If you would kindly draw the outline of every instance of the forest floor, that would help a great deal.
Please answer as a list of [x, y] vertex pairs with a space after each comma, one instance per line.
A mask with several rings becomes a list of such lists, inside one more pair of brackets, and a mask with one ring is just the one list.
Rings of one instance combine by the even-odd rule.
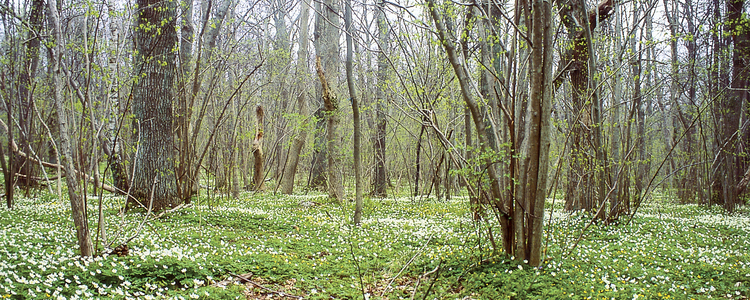
[[[267, 193], [232, 199], [221, 197], [206, 198], [154, 220], [138, 209], [118, 216], [122, 198], [102, 198], [108, 238], [114, 247], [129, 239], [126, 250], [119, 248], [121, 256], [113, 254], [80, 259], [77, 254], [77, 245], [68, 202], [46, 193], [31, 199], [19, 199], [12, 210], [0, 209], [0, 298], [21, 299], [163, 299], [296, 299], [515, 299], [747, 299], [750, 294], [750, 213], [746, 207], [729, 216], [716, 207], [674, 204], [669, 197], [654, 195], [631, 221], [609, 226], [595, 224], [583, 231], [590, 222], [588, 214], [561, 212], [561, 200], [549, 201], [545, 219], [544, 260], [538, 269], [503, 255], [490, 255], [486, 224], [478, 230], [471, 219], [466, 198], [456, 197], [448, 201], [406, 198], [367, 199], [361, 228], [348, 226], [353, 204], [343, 207], [329, 202], [324, 195], [275, 196]], [[89, 224], [96, 239], [98, 198], [92, 197], [89, 202]], [[500, 231], [494, 228], [496, 240]]]

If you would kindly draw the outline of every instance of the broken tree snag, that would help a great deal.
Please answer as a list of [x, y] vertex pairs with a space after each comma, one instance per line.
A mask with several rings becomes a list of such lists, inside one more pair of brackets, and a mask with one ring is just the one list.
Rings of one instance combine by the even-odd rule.
[[328, 167], [328, 190], [329, 196], [340, 203], [344, 197], [343, 181], [340, 172], [341, 163], [340, 150], [340, 141], [341, 137], [339, 130], [340, 117], [338, 111], [338, 105], [337, 100], [330, 88], [320, 61], [320, 57], [316, 57], [316, 68], [321, 84], [323, 92], [324, 108], [324, 118], [327, 122], [326, 133], [326, 143]]
[[261, 105], [256, 105], [256, 134], [252, 143], [252, 151], [254, 159], [253, 189], [256, 191], [259, 191], [263, 189], [264, 177], [263, 158], [262, 143], [264, 131], [263, 130], [263, 124], [264, 112]]
[[333, 100], [333, 96], [331, 92], [326, 78], [325, 73], [321, 65], [320, 57], [316, 57], [316, 70], [322, 85], [324, 105], [325, 111], [332, 112], [337, 109], [335, 101]]

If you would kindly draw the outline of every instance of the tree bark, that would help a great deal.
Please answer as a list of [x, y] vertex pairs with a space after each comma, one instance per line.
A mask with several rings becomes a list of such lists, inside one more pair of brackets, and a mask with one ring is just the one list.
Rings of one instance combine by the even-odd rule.
[[317, 73], [321, 82], [323, 94], [324, 106], [324, 111], [326, 123], [326, 141], [328, 168], [328, 190], [329, 196], [339, 203], [342, 203], [344, 196], [343, 182], [341, 176], [341, 159], [339, 153], [340, 146], [339, 142], [340, 138], [339, 127], [340, 121], [338, 101], [330, 88], [326, 74], [321, 65], [320, 57], [317, 58], [316, 63]]
[[346, 72], [347, 84], [352, 107], [353, 126], [354, 130], [353, 135], [353, 152], [355, 179], [355, 211], [353, 221], [355, 225], [360, 225], [361, 223], [363, 205], [362, 192], [361, 158], [360, 153], [361, 149], [360, 140], [361, 137], [359, 103], [354, 84], [353, 72], [352, 68], [353, 62], [352, 24], [352, 15], [351, 0], [345, 0], [345, 24], [347, 51], [346, 56]]
[[261, 106], [259, 104], [256, 108], [256, 134], [252, 144], [252, 151], [254, 159], [253, 182], [253, 188], [255, 191], [259, 191], [263, 189], [265, 172], [264, 167], [263, 143], [264, 129], [263, 125], [264, 119], [264, 112]]
[[[427, 7], [428, 10], [437, 30], [437, 34], [460, 85], [462, 98], [467, 106], [476, 129], [481, 151], [486, 154], [489, 150], [489, 143], [483, 118], [479, 106], [476, 101], [471, 95], [470, 89], [469, 77], [465, 68], [459, 60], [454, 42], [448, 37], [448, 33], [442, 16], [438, 11], [434, 0], [427, 0]], [[481, 163], [487, 166], [487, 173], [489, 177], [490, 191], [489, 201], [499, 212], [499, 217], [502, 229], [505, 236], [512, 235], [513, 229], [510, 225], [510, 217], [512, 213], [511, 205], [511, 201], [501, 201], [501, 193], [498, 176], [496, 172], [495, 165], [486, 157]], [[514, 254], [513, 245], [514, 239], [504, 239], [503, 247], [508, 254]]]
[[299, 157], [306, 140], [309, 131], [310, 121], [309, 113], [305, 88], [305, 85], [308, 67], [308, 45], [309, 33], [308, 35], [309, 6], [305, 1], [301, 1], [301, 14], [299, 22], [300, 28], [297, 68], [297, 100], [299, 115], [302, 120], [297, 131], [296, 135], [290, 148], [281, 184], [281, 194], [292, 194], [294, 189], [295, 176], [297, 172]]
[[[320, 57], [322, 70], [326, 73], [327, 81], [336, 86], [338, 80], [339, 68], [339, 56], [340, 52], [339, 45], [339, 10], [338, 1], [332, 0], [326, 0], [322, 1], [316, 1], [316, 14], [314, 38], [314, 46], [318, 57]], [[335, 132], [329, 132], [331, 117], [327, 112], [331, 112], [326, 105], [325, 93], [333, 93], [333, 91], [326, 92], [321, 86], [321, 92], [324, 103], [323, 113], [320, 117], [321, 122], [325, 119], [326, 130], [316, 130], [315, 146], [318, 151], [314, 159], [315, 163], [312, 168], [311, 181], [311, 185], [321, 188], [327, 187], [330, 193], [331, 188], [339, 184], [331, 181], [330, 175], [334, 173], [329, 170], [337, 166], [332, 166], [329, 158], [336, 157], [337, 149], [332, 149], [328, 148], [329, 137], [337, 135]], [[329, 178], [325, 178], [325, 174], [329, 174]], [[322, 126], [323, 123], [318, 124]]]
[[138, 128], [139, 143], [134, 163], [135, 173], [131, 190], [132, 196], [139, 201], [141, 206], [150, 207], [155, 211], [177, 206], [181, 201], [177, 193], [174, 158], [173, 110], [174, 88], [176, 71], [175, 58], [172, 51], [177, 45], [176, 20], [176, 1], [137, 0], [138, 9], [134, 31], [135, 48], [136, 52], [134, 69], [136, 81], [133, 88], [133, 108]]
[[386, 72], [388, 65], [385, 49], [388, 49], [389, 33], [385, 18], [385, 1], [379, 0], [377, 3], [376, 15], [377, 13], [378, 43], [379, 51], [377, 57], [377, 81], [375, 107], [376, 111], [375, 149], [374, 154], [375, 167], [374, 182], [374, 190], [373, 195], [376, 197], [387, 197], [386, 142], [386, 136], [387, 122], [385, 110], [387, 101], [385, 98], [386, 82]]
[[63, 43], [59, 15], [56, 7], [57, 3], [53, 1], [48, 1], [48, 7], [50, 14], [50, 23], [52, 27], [54, 40], [54, 44], [51, 57], [52, 73], [54, 84], [54, 100], [58, 118], [58, 122], [60, 137], [60, 149], [62, 157], [61, 161], [63, 164], [67, 174], [70, 174], [66, 178], [68, 193], [71, 203], [71, 211], [76, 231], [81, 256], [93, 256], [93, 247], [89, 231], [85, 200], [78, 192], [78, 180], [74, 170], [72, 159], [71, 141], [69, 135], [68, 122], [62, 93], [65, 85], [60, 67], [60, 62], [62, 55]]
[[552, 21], [551, 6], [550, 2], [542, 0], [534, 0], [533, 4], [531, 38], [532, 43], [529, 72], [531, 94], [529, 98], [526, 135], [526, 162], [523, 168], [526, 172], [523, 187], [526, 191], [525, 199], [530, 205], [525, 217], [527, 221], [526, 227], [528, 231], [527, 240], [527, 247], [524, 256], [532, 266], [539, 266], [542, 260], [541, 255], [541, 247], [544, 209], [549, 162], [552, 95], [551, 91], [552, 45], [551, 25]]
[[[34, 119], [32, 102], [35, 101], [33, 96], [34, 88], [34, 80], [38, 65], [39, 59], [39, 53], [41, 42], [39, 34], [41, 33], [44, 11], [45, 2], [42, 0], [33, 0], [28, 22], [29, 27], [24, 55], [21, 59], [23, 68], [20, 72], [18, 85], [19, 113], [18, 121], [19, 129], [19, 136], [18, 140], [20, 149], [28, 153], [32, 153], [31, 148], [35, 135], [32, 121]], [[16, 179], [16, 184], [26, 188], [34, 186], [37, 183], [29, 178], [38, 174], [39, 170], [36, 164], [27, 161], [26, 157], [20, 156], [16, 156], [12, 168], [17, 173], [26, 176], [21, 176]]]

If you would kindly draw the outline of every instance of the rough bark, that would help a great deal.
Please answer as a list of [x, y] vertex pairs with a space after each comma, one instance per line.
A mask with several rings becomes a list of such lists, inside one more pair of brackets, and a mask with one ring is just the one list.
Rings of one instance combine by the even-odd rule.
[[263, 189], [265, 172], [264, 167], [263, 143], [264, 129], [263, 125], [264, 119], [264, 112], [261, 106], [259, 104], [256, 108], [256, 133], [252, 145], [252, 151], [254, 160], [253, 179], [253, 188], [255, 191], [259, 191]]
[[605, 195], [604, 152], [601, 134], [600, 118], [601, 104], [596, 91], [596, 83], [592, 81], [592, 76], [595, 70], [595, 59], [593, 51], [591, 32], [599, 23], [610, 16], [613, 9], [611, 0], [604, 0], [594, 9], [586, 11], [584, 2], [574, 0], [564, 1], [560, 7], [562, 21], [566, 28], [571, 45], [571, 50], [566, 53], [561, 65], [566, 66], [566, 70], [569, 74], [572, 86], [571, 151], [569, 178], [566, 195], [566, 209], [571, 210], [581, 209], [597, 212], [597, 217], [603, 219], [605, 210], [597, 208], [603, 205]]
[[174, 156], [173, 107], [175, 76], [177, 72], [172, 50], [177, 46], [176, 19], [176, 1], [145, 0], [137, 0], [138, 8], [134, 30], [135, 52], [136, 50], [134, 73], [136, 78], [133, 90], [133, 110], [137, 121], [139, 142], [134, 164], [135, 173], [131, 194], [142, 206], [150, 207], [155, 211], [177, 206], [181, 201], [177, 193]]
[[[32, 153], [31, 146], [34, 141], [35, 131], [32, 122], [34, 118], [33, 105], [34, 80], [39, 62], [39, 54], [41, 42], [41, 38], [40, 34], [44, 17], [44, 11], [45, 2], [42, 0], [34, 0], [31, 4], [31, 12], [29, 13], [28, 22], [29, 29], [26, 38], [25, 52], [23, 56], [21, 65], [23, 69], [20, 72], [18, 80], [18, 87], [19, 111], [18, 122], [19, 130], [18, 143], [20, 148], [27, 153]], [[39, 172], [38, 166], [30, 162], [23, 156], [16, 156], [14, 160], [12, 169], [17, 173], [25, 176], [19, 176], [16, 180], [16, 184], [23, 187], [30, 187], [36, 185], [36, 181], [27, 179], [33, 176], [37, 176]]]
[[[326, 0], [324, 1], [316, 1], [316, 15], [314, 37], [314, 44], [316, 55], [320, 57], [322, 70], [325, 72], [327, 79], [332, 85], [336, 86], [339, 72], [339, 57], [340, 53], [339, 44], [339, 6], [338, 1], [332, 0]], [[327, 148], [329, 135], [337, 135], [321, 128], [315, 131], [316, 135], [315, 140], [317, 153], [314, 159], [314, 164], [312, 168], [311, 183], [314, 187], [322, 188], [336, 186], [336, 183], [332, 183], [330, 178], [326, 178], [326, 173], [331, 174], [330, 168], [334, 168], [336, 166], [331, 166], [328, 158], [335, 157], [336, 149]], [[320, 116], [321, 125], [322, 125], [325, 118], [325, 124], [329, 124], [329, 115]], [[321, 86], [320, 91], [325, 103], [325, 92]], [[321, 112], [330, 111], [325, 106]]]
[[331, 90], [328, 81], [326, 74], [321, 64], [320, 56], [316, 61], [316, 70], [322, 86], [324, 105], [324, 111], [326, 123], [326, 141], [328, 168], [328, 190], [329, 196], [339, 203], [342, 203], [344, 196], [343, 181], [342, 183], [341, 172], [340, 142], [340, 116], [338, 104], [338, 100]]
[[[60, 67], [60, 61], [62, 57], [63, 42], [59, 17], [56, 7], [57, 3], [53, 1], [49, 1], [50, 23], [53, 30], [54, 44], [51, 57], [52, 73], [54, 84], [54, 100], [57, 113], [60, 138], [59, 143], [62, 157], [61, 161], [63, 164], [67, 174], [75, 174], [72, 159], [72, 148], [69, 133], [68, 122], [62, 93], [65, 85]], [[66, 182], [69, 196], [71, 203], [71, 212], [75, 227], [81, 256], [89, 256], [93, 255], [93, 247], [90, 235], [88, 224], [85, 199], [78, 192], [78, 180], [76, 176], [71, 175], [66, 177]]]

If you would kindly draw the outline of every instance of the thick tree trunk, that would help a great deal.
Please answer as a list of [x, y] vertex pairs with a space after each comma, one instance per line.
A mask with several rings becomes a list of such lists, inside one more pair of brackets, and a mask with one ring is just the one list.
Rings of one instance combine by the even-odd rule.
[[[314, 44], [317, 55], [321, 61], [321, 67], [324, 71], [328, 82], [334, 86], [337, 84], [339, 71], [339, 56], [340, 52], [339, 45], [339, 1], [329, 0], [324, 1], [316, 1], [316, 14], [314, 40]], [[336, 173], [339, 177], [338, 172], [333, 172], [329, 169], [337, 167], [331, 164], [330, 158], [336, 158], [340, 149], [328, 149], [330, 139], [338, 134], [334, 132], [329, 132], [331, 123], [341, 117], [330, 115], [331, 109], [326, 106], [325, 93], [332, 95], [333, 91], [326, 91], [321, 87], [321, 92], [324, 103], [324, 107], [320, 116], [320, 129], [316, 130], [315, 144], [318, 152], [314, 159], [311, 184], [319, 188], [327, 188], [330, 194], [332, 188], [338, 185], [330, 175]], [[325, 118], [326, 130], [321, 130], [323, 122]], [[329, 175], [327, 179], [325, 174]]]
[[177, 46], [176, 21], [176, 2], [153, 0], [137, 0], [138, 10], [134, 32], [135, 48], [136, 52], [134, 72], [136, 82], [133, 88], [133, 110], [137, 120], [139, 143], [134, 164], [135, 170], [131, 195], [140, 202], [139, 205], [150, 207], [155, 211], [179, 205], [181, 201], [177, 194], [174, 158], [173, 109], [173, 100], [175, 96], [174, 86], [176, 73], [175, 58], [172, 51]]
[[[24, 56], [22, 58], [22, 68], [19, 75], [18, 83], [19, 115], [18, 119], [19, 133], [18, 143], [20, 148], [27, 153], [32, 153], [31, 146], [34, 141], [35, 134], [32, 121], [34, 120], [33, 103], [34, 80], [38, 65], [41, 40], [40, 34], [44, 17], [44, 11], [45, 2], [42, 0], [33, 0], [28, 22], [29, 28]], [[12, 169], [17, 173], [25, 176], [19, 176], [16, 180], [17, 185], [28, 188], [36, 185], [38, 182], [28, 179], [33, 176], [37, 176], [39, 169], [37, 165], [28, 161], [26, 157], [22, 156], [15, 156]]]
[[68, 193], [71, 203], [71, 211], [76, 231], [81, 256], [93, 256], [93, 247], [89, 231], [85, 200], [78, 192], [78, 180], [73, 166], [72, 157], [72, 148], [69, 135], [68, 122], [66, 114], [66, 107], [63, 102], [63, 92], [65, 84], [60, 67], [60, 61], [62, 57], [63, 42], [59, 17], [56, 7], [57, 3], [53, 1], [49, 1], [50, 23], [53, 28], [53, 35], [55, 44], [52, 49], [51, 61], [54, 86], [54, 100], [57, 113], [60, 138], [59, 144], [62, 157], [62, 162], [68, 176], [66, 178]]

